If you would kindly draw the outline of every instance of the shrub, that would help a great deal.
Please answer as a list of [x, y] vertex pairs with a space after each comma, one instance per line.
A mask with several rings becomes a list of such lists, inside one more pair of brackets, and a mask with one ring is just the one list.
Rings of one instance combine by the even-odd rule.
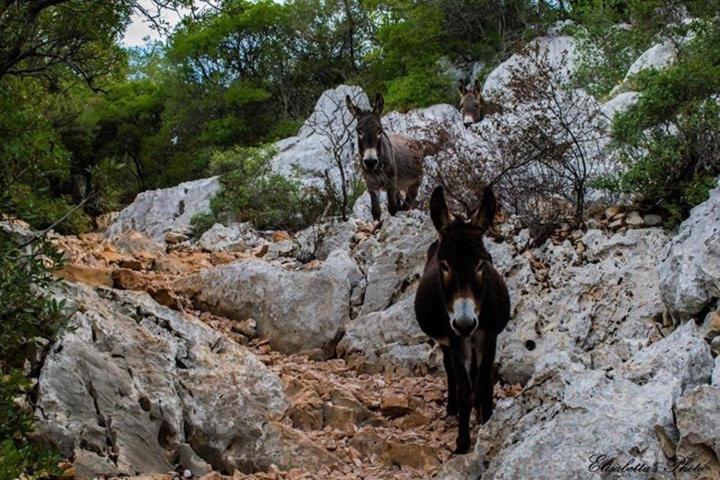
[[319, 190], [307, 188], [281, 175], [272, 172], [269, 162], [275, 152], [270, 147], [236, 147], [232, 149], [214, 152], [209, 166], [213, 173], [220, 174], [221, 189], [211, 201], [211, 215], [196, 216], [193, 220], [196, 234], [200, 234], [214, 223], [251, 222], [259, 229], [277, 229], [298, 230], [310, 225], [321, 215], [325, 205], [324, 197]]
[[509, 212], [518, 216], [522, 224], [528, 228], [536, 241], [541, 242], [561, 222], [578, 224], [584, 220], [589, 184], [600, 173], [604, 153], [601, 147], [605, 133], [600, 110], [592, 97], [580, 90], [572, 88], [559, 73], [565, 69], [556, 67], [568, 61], [567, 54], [552, 60], [547, 49], [529, 46], [524, 49], [524, 61], [510, 68], [503, 107], [507, 112], [501, 115], [490, 115], [474, 129], [481, 142], [451, 141], [445, 145], [435, 164], [428, 166], [427, 173], [433, 184], [444, 185], [450, 205], [470, 213], [477, 207], [476, 201], [485, 184], [497, 185], [503, 207]]
[[57, 264], [61, 257], [47, 241], [39, 241], [37, 245], [20, 250], [13, 239], [5, 232], [0, 229], [0, 440], [0, 479], [19, 478], [22, 474], [30, 478], [40, 478], [59, 474], [57, 466], [60, 458], [57, 453], [47, 447], [33, 442], [30, 437], [34, 428], [32, 412], [22, 407], [16, 400], [29, 392], [31, 385], [21, 369], [36, 338], [50, 338], [64, 322], [63, 303], [50, 299], [41, 292], [52, 280], [44, 263]]
[[36, 229], [44, 229], [50, 227], [59, 219], [65, 217], [64, 221], [56, 226], [55, 230], [63, 234], [76, 234], [88, 232], [92, 227], [92, 222], [89, 216], [81, 208], [77, 208], [70, 198], [65, 197], [55, 198], [32, 189], [29, 185], [19, 184], [11, 189], [14, 207], [13, 211]]
[[672, 128], [657, 127], [643, 134], [641, 138], [623, 146], [621, 158], [627, 166], [626, 171], [605, 181], [604, 186], [611, 190], [636, 196], [642, 208], [659, 208], [669, 214], [669, 224], [674, 224], [685, 218], [692, 207], [707, 199], [709, 190], [715, 185], [714, 177], [720, 174], [720, 107], [713, 99], [692, 107], [690, 112], [680, 115]]
[[29, 440], [28, 435], [33, 429], [33, 418], [32, 413], [18, 407], [14, 400], [18, 395], [22, 395], [30, 389], [30, 383], [24, 375], [18, 370], [14, 370], [0, 378], [0, 439], [0, 472], [0, 479], [26, 478], [45, 478], [62, 473], [57, 466], [61, 459], [57, 452], [46, 446], [33, 443]]
[[637, 76], [636, 82], [643, 91], [638, 103], [626, 112], [615, 117], [613, 128], [613, 137], [619, 148], [621, 158], [627, 168], [622, 173], [603, 180], [600, 185], [612, 191], [633, 195], [643, 208], [664, 210], [669, 217], [669, 224], [677, 223], [686, 217], [690, 209], [707, 198], [708, 191], [715, 183], [714, 179], [720, 172], [720, 106], [717, 100], [720, 87], [720, 26], [713, 25], [698, 32], [696, 37], [679, 55], [677, 63], [665, 70], [645, 72]]
[[456, 94], [450, 79], [432, 68], [425, 70], [414, 71], [405, 76], [389, 81], [386, 98], [386, 105], [390, 109], [408, 110], [414, 108], [441, 103], [454, 103]]

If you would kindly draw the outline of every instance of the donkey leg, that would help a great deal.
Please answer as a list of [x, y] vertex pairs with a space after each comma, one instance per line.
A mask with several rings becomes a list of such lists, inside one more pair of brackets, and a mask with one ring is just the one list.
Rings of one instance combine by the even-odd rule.
[[407, 190], [405, 200], [405, 209], [408, 210], [414, 208], [416, 204], [416, 199], [420, 185], [420, 181], [410, 186]]
[[496, 338], [491, 338], [486, 341], [484, 346], [485, 352], [482, 353], [482, 359], [479, 366], [477, 380], [475, 388], [475, 405], [478, 420], [484, 424], [489, 420], [493, 412], [493, 389], [494, 387], [492, 375], [496, 346]]
[[398, 193], [396, 189], [392, 188], [387, 188], [387, 194], [388, 210], [390, 215], [394, 216], [399, 210], [398, 203]]
[[457, 399], [458, 395], [457, 388], [457, 381], [450, 348], [447, 346], [441, 346], [443, 357], [443, 363], [447, 378], [448, 397], [447, 401], [446, 412], [448, 416], [455, 416], [458, 412], [458, 406]]
[[371, 210], [372, 216], [375, 221], [379, 221], [381, 217], [381, 209], [377, 190], [371, 190], [369, 191], [371, 203]]
[[470, 367], [469, 362], [465, 362], [465, 346], [458, 343], [463, 342], [468, 342], [467, 338], [461, 340], [452, 348], [453, 352], [453, 359], [458, 387], [458, 436], [456, 442], [455, 454], [464, 454], [468, 452], [470, 448], [470, 428], [471, 396]]

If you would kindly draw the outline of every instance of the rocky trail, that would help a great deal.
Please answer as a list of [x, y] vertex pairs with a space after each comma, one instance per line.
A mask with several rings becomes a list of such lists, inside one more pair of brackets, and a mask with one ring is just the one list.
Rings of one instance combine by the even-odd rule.
[[[530, 478], [549, 457], [555, 462], [544, 478], [566, 478], [585, 469], [594, 451], [624, 458], [628, 449], [637, 448], [642, 462], [662, 462], [688, 453], [714, 476], [720, 469], [712, 451], [718, 430], [708, 430], [719, 404], [717, 353], [720, 316], [711, 302], [707, 318], [678, 324], [663, 305], [664, 292], [673, 293], [679, 312], [696, 309], [707, 282], [665, 287], [678, 276], [659, 277], [664, 264], [687, 251], [689, 240], [701, 259], [713, 255], [711, 234], [698, 219], [720, 215], [717, 193], [672, 238], [660, 229], [627, 222], [638, 214], [611, 209], [590, 222], [598, 227], [582, 231], [560, 230], [541, 247], [529, 247], [525, 233], [506, 218], [485, 242], [511, 288], [514, 319], [500, 338], [495, 395], [496, 411], [489, 424], [474, 427], [475, 451], [465, 456], [451, 456], [457, 424], [445, 418], [445, 382], [437, 350], [417, 328], [412, 311], [412, 297], [427, 245], [435, 235], [427, 216], [419, 212], [403, 213], [375, 224], [362, 220], [332, 221], [291, 236], [285, 232], [259, 232], [243, 224], [216, 226], [196, 241], [178, 229], [154, 240], [133, 229], [52, 239], [68, 260], [56, 274], [67, 281], [54, 292], [75, 311], [70, 329], [40, 358], [36, 412], [49, 437], [70, 457], [78, 478], [127, 476], [169, 472], [156, 478], [172, 478], [186, 473], [199, 478], [441, 478]], [[551, 446], [559, 442], [567, 456]]]
[[[167, 253], [138, 232], [131, 231], [108, 242], [101, 234], [89, 234], [78, 237], [57, 237], [54, 242], [63, 251], [68, 263], [55, 275], [66, 280], [103, 288], [144, 291], [159, 303], [194, 316], [228, 338], [245, 346], [280, 380], [290, 403], [282, 418], [283, 423], [306, 434], [309, 440], [333, 455], [334, 464], [317, 469], [292, 468], [286, 471], [274, 467], [267, 473], [237, 474], [232, 478], [285, 479], [321, 478], [356, 479], [403, 479], [432, 478], [440, 467], [451, 458], [451, 448], [455, 439], [457, 421], [445, 419], [445, 377], [427, 372], [428, 365], [410, 377], [398, 371], [367, 373], [365, 364], [337, 358], [326, 359], [317, 351], [314, 355], [286, 354], [273, 350], [268, 341], [258, 338], [254, 319], [235, 321], [204, 311], [173, 286], [202, 269], [265, 256], [274, 244], [292, 239], [284, 232], [267, 233], [270, 242], [249, 251], [243, 249], [215, 252], [170, 244]], [[498, 385], [495, 392], [498, 400], [518, 395], [521, 390], [519, 385]], [[317, 259], [301, 266], [285, 259], [284, 267], [307, 272], [320, 267]], [[375, 233], [373, 224], [359, 224], [360, 238], [367, 239]], [[221, 478], [221, 474], [214, 472], [207, 478]]]
[[[483, 242], [508, 286], [512, 303], [511, 321], [497, 339], [495, 410], [487, 424], [472, 427], [473, 450], [466, 456], [450, 455], [457, 427], [444, 416], [445, 381], [438, 350], [416, 326], [413, 296], [435, 230], [426, 212], [413, 210], [383, 217], [380, 225], [370, 220], [367, 193], [358, 199], [348, 222], [327, 219], [297, 233], [258, 231], [246, 223], [217, 224], [195, 239], [188, 224], [193, 215], [206, 211], [220, 184], [215, 176], [141, 194], [100, 231], [77, 237], [51, 237], [68, 261], [55, 274], [62, 279], [50, 293], [65, 303], [72, 313], [68, 328], [55, 339], [38, 339], [37, 351], [27, 369], [36, 385], [27, 403], [34, 411], [42, 434], [67, 457], [77, 478], [153, 477], [298, 479], [302, 478], [484, 480], [632, 479], [675, 480], [720, 479], [720, 183], [677, 229], [664, 230], [660, 216], [601, 201], [580, 229], [562, 226], [538, 246], [516, 217], [501, 217]], [[367, 96], [357, 87], [340, 86], [324, 93], [298, 135], [277, 142], [272, 168], [282, 175], [304, 172], [299, 180], [311, 185], [333, 167], [326, 139], [310, 128], [314, 117], [339, 125], [346, 93], [367, 106]], [[381, 119], [387, 131], [423, 138], [441, 130], [459, 147], [484, 152], [492, 121], [465, 127], [457, 110], [448, 104], [402, 113], [392, 112]], [[482, 93], [495, 102], [507, 87], [509, 66], [523, 63], [517, 53], [489, 74]], [[576, 51], [572, 37], [552, 35], [531, 41], [554, 61]], [[607, 134], [612, 116], [638, 100], [637, 92], [621, 91], [602, 104], [587, 98], [607, 115], [600, 128]], [[618, 168], [610, 142], [599, 142], [594, 153], [605, 168]], [[666, 65], [657, 55], [642, 55], [631, 70]], [[20, 236], [32, 235], [17, 224], [0, 223]], [[573, 68], [572, 62], [552, 66], [561, 77]]]

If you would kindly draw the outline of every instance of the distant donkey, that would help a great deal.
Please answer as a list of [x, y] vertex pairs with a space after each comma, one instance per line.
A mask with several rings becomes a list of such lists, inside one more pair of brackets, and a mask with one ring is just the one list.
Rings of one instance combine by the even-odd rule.
[[496, 200], [490, 187], [485, 188], [480, 206], [467, 221], [451, 217], [446, 204], [442, 187], [436, 187], [430, 199], [430, 215], [440, 237], [428, 249], [425, 268], [415, 296], [415, 314], [421, 329], [441, 345], [448, 384], [447, 415], [459, 415], [459, 429], [455, 453], [468, 453], [470, 446], [469, 426], [471, 407], [471, 397], [473, 393], [477, 417], [484, 423], [491, 417], [493, 409], [493, 385], [492, 372], [495, 355], [497, 335], [503, 330], [510, 318], [510, 302], [507, 288], [502, 277], [493, 267], [491, 257], [483, 245], [483, 235], [492, 224], [496, 211]]
[[481, 93], [482, 88], [478, 79], [476, 79], [472, 86], [468, 87], [463, 79], [458, 81], [458, 91], [460, 95], [460, 102], [459, 106], [464, 125], [468, 127], [472, 124], [482, 121], [486, 115], [501, 112], [501, 108], [496, 104], [486, 101], [483, 97]]
[[[381, 116], [384, 104], [383, 96], [377, 93], [371, 111], [362, 110], [353, 103], [349, 96], [345, 96], [347, 107], [357, 120], [357, 129], [360, 165], [371, 199], [371, 211], [374, 220], [379, 220], [381, 215], [378, 191], [385, 190], [387, 194], [388, 210], [392, 216], [399, 210], [406, 210], [413, 207], [423, 176], [423, 148], [419, 142], [407, 136], [385, 133], [381, 123]], [[399, 192], [405, 192], [404, 199]]]

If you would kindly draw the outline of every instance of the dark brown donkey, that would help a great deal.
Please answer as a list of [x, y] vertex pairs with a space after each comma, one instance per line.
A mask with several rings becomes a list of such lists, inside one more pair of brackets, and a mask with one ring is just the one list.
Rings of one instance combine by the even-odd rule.
[[[409, 137], [395, 134], [389, 135], [384, 132], [380, 116], [383, 110], [384, 100], [381, 94], [377, 94], [371, 111], [365, 111], [354, 105], [350, 97], [346, 96], [347, 107], [357, 120], [357, 131], [360, 162], [360, 167], [368, 188], [371, 200], [371, 210], [374, 220], [380, 220], [381, 212], [378, 194], [382, 189], [387, 192], [388, 210], [392, 216], [399, 210], [405, 210], [413, 207], [423, 176], [423, 149], [419, 142]], [[404, 199], [400, 193], [405, 192]]]
[[440, 237], [428, 249], [426, 264], [415, 298], [415, 314], [421, 329], [441, 345], [448, 384], [447, 415], [459, 415], [459, 429], [455, 453], [467, 453], [470, 447], [469, 425], [471, 408], [471, 398], [473, 394], [477, 416], [484, 423], [492, 416], [492, 398], [493, 386], [492, 371], [496, 347], [496, 338], [510, 320], [510, 300], [504, 280], [492, 265], [491, 257], [483, 245], [483, 235], [492, 224], [496, 210], [496, 200], [490, 187], [485, 188], [480, 206], [468, 221], [451, 217], [445, 202], [442, 187], [436, 187], [430, 201], [430, 215]]

